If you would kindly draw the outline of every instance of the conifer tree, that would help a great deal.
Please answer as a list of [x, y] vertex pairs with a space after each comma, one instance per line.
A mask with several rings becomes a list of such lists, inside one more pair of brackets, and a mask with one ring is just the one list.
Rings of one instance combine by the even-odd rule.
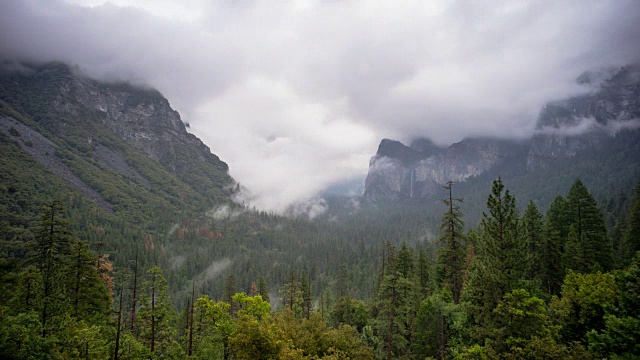
[[526, 244], [525, 239], [516, 209], [515, 198], [506, 190], [499, 177], [493, 184], [491, 193], [488, 198], [487, 203], [488, 213], [483, 213], [483, 218], [481, 222], [481, 233], [478, 240], [476, 256], [472, 264], [469, 285], [465, 287], [465, 296], [472, 304], [472, 313], [476, 322], [488, 330], [495, 322], [495, 316], [493, 311], [498, 303], [506, 293], [518, 287], [524, 278], [527, 267]]
[[79, 320], [86, 320], [99, 314], [106, 315], [109, 310], [109, 306], [111, 299], [108, 289], [100, 275], [96, 266], [98, 262], [98, 257], [91, 253], [86, 243], [76, 239], [72, 244], [69, 265], [68, 273], [67, 298], [72, 302], [71, 315]]
[[541, 279], [544, 272], [544, 264], [543, 260], [544, 252], [544, 247], [546, 243], [545, 234], [543, 230], [543, 221], [542, 216], [533, 202], [534, 201], [530, 201], [528, 206], [523, 215], [522, 221], [526, 238], [528, 261], [529, 267], [527, 273], [527, 279]]
[[269, 302], [269, 293], [267, 285], [265, 280], [263, 276], [261, 275], [260, 274], [258, 281], [257, 288], [258, 286], [258, 294], [261, 295], [262, 299], [267, 302]]
[[458, 204], [462, 202], [462, 199], [453, 198], [452, 193], [453, 182], [450, 180], [444, 188], [448, 191], [448, 198], [443, 201], [448, 209], [443, 215], [440, 227], [442, 234], [438, 240], [442, 245], [438, 257], [438, 266], [441, 273], [442, 282], [445, 287], [449, 288], [453, 295], [454, 303], [458, 305], [463, 284], [462, 277], [465, 253], [462, 213]]
[[430, 295], [432, 291], [431, 263], [428, 258], [425, 250], [422, 246], [418, 246], [417, 253], [417, 264], [416, 266], [419, 289], [419, 294], [421, 299], [423, 299]]
[[61, 301], [65, 296], [59, 293], [65, 288], [61, 285], [64, 279], [62, 272], [69, 252], [71, 234], [68, 228], [69, 224], [61, 218], [63, 213], [62, 203], [56, 200], [47, 205], [46, 211], [42, 214], [39, 229], [36, 238], [36, 249], [35, 262], [42, 277], [42, 297], [40, 314], [42, 326], [42, 337], [46, 337], [49, 331], [50, 326], [49, 321], [51, 317], [59, 315], [65, 311], [64, 305]]
[[374, 331], [377, 335], [380, 342], [377, 347], [379, 352], [378, 357], [390, 359], [401, 358], [406, 355], [409, 350], [409, 342], [407, 339], [409, 322], [406, 316], [407, 299], [403, 294], [409, 285], [399, 270], [398, 263], [398, 255], [395, 247], [388, 242], [385, 246], [385, 252], [386, 256], [385, 261], [384, 274], [380, 283], [376, 300], [375, 309]]
[[569, 260], [565, 263], [577, 267], [571, 269], [580, 272], [588, 272], [596, 269], [607, 270], [611, 268], [612, 264], [612, 249], [607, 237], [603, 216], [595, 201], [582, 182], [578, 178], [572, 186], [567, 196], [567, 208], [569, 220], [569, 226], [574, 227], [576, 244], [577, 247], [573, 253], [574, 258], [570, 259], [568, 253], [564, 256]]
[[235, 308], [233, 300], [233, 296], [237, 293], [235, 278], [234, 274], [230, 274], [226, 279], [225, 282], [224, 295], [224, 299], [230, 306], [228, 311], [231, 316], [235, 313]]
[[640, 252], [640, 183], [635, 187], [635, 191], [629, 212], [626, 218], [626, 226], [620, 246], [621, 261], [620, 265], [625, 266], [629, 264], [639, 250]]
[[311, 312], [311, 286], [307, 274], [303, 270], [301, 277], [300, 285], [302, 293], [302, 308], [303, 316], [307, 319], [309, 319]]
[[169, 300], [167, 283], [159, 267], [154, 267], [146, 272], [147, 278], [143, 285], [143, 291], [140, 300], [141, 307], [138, 313], [139, 328], [141, 335], [149, 350], [152, 354], [158, 351], [162, 353], [167, 351], [167, 347], [171, 346], [171, 344], [175, 329], [172, 328], [170, 322], [173, 309]]
[[554, 227], [550, 218], [547, 215], [543, 228], [544, 234], [542, 247], [539, 260], [541, 264], [540, 280], [544, 291], [551, 295], [556, 295], [559, 293], [564, 275], [562, 261], [562, 243], [559, 232]]

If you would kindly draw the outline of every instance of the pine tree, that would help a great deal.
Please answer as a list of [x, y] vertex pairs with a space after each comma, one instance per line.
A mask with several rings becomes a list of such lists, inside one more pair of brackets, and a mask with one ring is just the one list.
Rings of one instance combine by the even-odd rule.
[[390, 359], [401, 358], [407, 354], [409, 350], [408, 331], [409, 327], [409, 320], [406, 316], [407, 302], [408, 298], [404, 296], [405, 290], [411, 287], [415, 288], [415, 282], [410, 285], [399, 269], [399, 259], [395, 247], [388, 243], [385, 247], [386, 258], [385, 259], [385, 270], [378, 290], [374, 313], [375, 311], [374, 329], [380, 341], [378, 348], [380, 358], [385, 358]]
[[567, 196], [567, 208], [569, 220], [569, 226], [573, 226], [576, 233], [577, 244], [578, 248], [573, 255], [579, 257], [570, 260], [566, 263], [579, 267], [571, 269], [580, 272], [588, 272], [596, 269], [609, 270], [612, 266], [612, 249], [607, 237], [603, 216], [595, 201], [582, 182], [578, 178], [572, 186]]
[[71, 253], [69, 257], [69, 267], [67, 271], [68, 276], [67, 297], [72, 303], [71, 315], [79, 320], [87, 320], [99, 314], [106, 316], [111, 300], [108, 289], [96, 268], [99, 258], [90, 252], [87, 244], [79, 240], [75, 240], [71, 249]]
[[260, 274], [258, 281], [257, 288], [258, 286], [258, 294], [261, 295], [263, 300], [267, 302], [269, 302], [269, 293], [267, 285], [265, 280], [263, 276], [261, 275]]
[[439, 251], [438, 260], [438, 266], [441, 273], [442, 282], [445, 287], [449, 288], [452, 293], [455, 305], [459, 303], [463, 283], [462, 278], [462, 274], [464, 267], [465, 248], [464, 243], [464, 234], [463, 230], [464, 224], [462, 220], [462, 213], [458, 204], [462, 202], [462, 199], [455, 199], [452, 195], [452, 190], [453, 182], [450, 180], [444, 188], [448, 190], [448, 198], [443, 201], [447, 208], [447, 212], [444, 213], [440, 227], [442, 234], [438, 240], [443, 246]]
[[640, 252], [640, 184], [638, 184], [635, 189], [635, 193], [631, 205], [629, 212], [626, 218], [626, 226], [620, 247], [621, 261], [620, 265], [625, 266], [629, 264], [639, 250]]
[[157, 351], [166, 352], [166, 347], [171, 345], [171, 339], [173, 338], [175, 330], [170, 326], [170, 319], [172, 315], [172, 307], [167, 293], [168, 289], [162, 270], [158, 267], [154, 267], [146, 272], [147, 278], [143, 285], [143, 291], [140, 300], [140, 309], [138, 313], [138, 324], [141, 335], [152, 354]]
[[42, 326], [42, 337], [46, 337], [49, 331], [50, 326], [49, 321], [53, 316], [59, 315], [65, 311], [64, 304], [60, 301], [65, 298], [61, 293], [64, 288], [62, 285], [64, 279], [62, 271], [69, 252], [71, 234], [68, 228], [69, 224], [61, 218], [63, 211], [62, 203], [58, 201], [52, 201], [47, 207], [41, 218], [39, 229], [36, 238], [36, 246], [35, 262], [42, 277], [42, 298], [40, 314]]
[[544, 290], [551, 295], [558, 295], [564, 277], [562, 255], [562, 243], [559, 232], [554, 227], [549, 217], [546, 217], [543, 229], [544, 233], [540, 259], [541, 269], [540, 279]]
[[487, 205], [489, 213], [483, 213], [483, 218], [481, 222], [481, 233], [478, 240], [476, 256], [472, 264], [469, 285], [465, 287], [465, 296], [471, 303], [474, 308], [472, 312], [476, 322], [488, 330], [495, 322], [495, 316], [493, 311], [505, 294], [521, 285], [527, 268], [526, 243], [525, 239], [516, 209], [515, 198], [504, 187], [500, 178], [493, 182], [492, 191], [488, 198]]
[[230, 306], [228, 311], [230, 316], [234, 315], [236, 309], [233, 301], [233, 297], [237, 292], [235, 278], [234, 274], [230, 274], [225, 281], [224, 296], [224, 301], [227, 302]]
[[431, 263], [428, 258], [425, 250], [422, 246], [418, 246], [417, 253], [417, 262], [416, 266], [418, 281], [420, 298], [423, 299], [430, 295], [433, 289], [432, 282], [431, 267]]
[[303, 270], [301, 277], [300, 285], [302, 293], [302, 308], [303, 316], [307, 319], [309, 319], [311, 312], [311, 286], [307, 274]]
[[545, 254], [544, 251], [544, 247], [546, 243], [545, 234], [543, 230], [543, 221], [542, 216], [533, 202], [531, 200], [523, 216], [522, 221], [526, 238], [527, 246], [527, 250], [529, 258], [529, 267], [527, 273], [527, 278], [541, 280], [543, 272], [545, 272], [543, 258]]

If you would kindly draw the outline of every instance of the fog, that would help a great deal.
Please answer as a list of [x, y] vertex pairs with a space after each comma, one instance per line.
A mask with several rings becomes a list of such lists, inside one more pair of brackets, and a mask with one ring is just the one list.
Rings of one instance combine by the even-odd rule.
[[230, 166], [230, 174], [252, 193], [245, 198], [261, 209], [283, 212], [294, 203], [293, 212], [305, 210], [311, 217], [321, 213], [325, 205], [314, 197], [331, 183], [366, 175], [368, 163], [382, 137], [405, 141], [424, 136], [443, 146], [469, 136], [526, 137], [533, 135], [538, 114], [544, 103], [591, 91], [574, 80], [586, 70], [635, 63], [640, 57], [640, 1], [400, 1], [259, 1], [47, 0], [8, 1], [0, 3], [0, 57], [32, 61], [62, 60], [95, 77], [107, 80], [124, 80], [158, 89], [167, 97], [193, 132]]

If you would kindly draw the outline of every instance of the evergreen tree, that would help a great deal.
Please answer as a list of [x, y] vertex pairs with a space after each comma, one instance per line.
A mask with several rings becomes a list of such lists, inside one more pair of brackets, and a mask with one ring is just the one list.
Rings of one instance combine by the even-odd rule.
[[629, 264], [631, 260], [640, 249], [640, 183], [635, 187], [635, 192], [629, 212], [626, 218], [626, 226], [620, 246], [620, 255], [621, 265], [625, 266]]
[[407, 354], [409, 350], [409, 342], [407, 339], [409, 323], [406, 317], [407, 298], [403, 296], [403, 292], [410, 286], [399, 270], [398, 257], [395, 247], [387, 242], [385, 249], [386, 256], [385, 261], [384, 274], [378, 290], [374, 312], [374, 331], [377, 335], [379, 342], [377, 348], [379, 352], [377, 357], [390, 359], [401, 358]]
[[539, 260], [541, 264], [541, 270], [540, 279], [544, 291], [551, 295], [558, 295], [564, 277], [562, 255], [562, 242], [559, 231], [552, 225], [552, 221], [547, 215], [544, 225], [544, 231], [543, 242]]
[[229, 274], [225, 281], [224, 294], [224, 299], [230, 306], [228, 311], [230, 316], [234, 315], [236, 309], [233, 301], [233, 297], [237, 292], [235, 278], [234, 274]]
[[523, 215], [522, 222], [525, 231], [529, 267], [527, 273], [527, 278], [541, 280], [543, 275], [545, 272], [543, 258], [545, 254], [545, 246], [547, 242], [545, 238], [545, 233], [543, 230], [543, 221], [542, 216], [539, 212], [533, 201], [530, 201], [528, 206]]
[[301, 277], [300, 285], [302, 293], [302, 308], [303, 316], [307, 319], [309, 319], [311, 312], [311, 286], [307, 274], [303, 270]]
[[161, 357], [167, 354], [176, 352], [178, 345], [174, 342], [175, 330], [171, 324], [174, 309], [171, 305], [168, 295], [168, 286], [161, 269], [156, 266], [146, 272], [147, 278], [143, 285], [143, 291], [140, 300], [140, 309], [138, 313], [138, 325], [141, 336], [149, 350], [152, 354], [159, 353], [155, 356]]
[[349, 291], [349, 284], [348, 273], [346, 265], [342, 264], [339, 269], [336, 280], [335, 295], [336, 293], [336, 301], [343, 297], [347, 296]]
[[74, 240], [69, 259], [69, 268], [67, 271], [67, 297], [72, 303], [71, 315], [78, 320], [89, 320], [91, 317], [98, 316], [106, 317], [109, 310], [111, 299], [106, 285], [98, 272], [97, 266], [99, 259], [89, 251], [87, 244], [78, 240]]
[[560, 286], [567, 270], [564, 261], [560, 260], [564, 258], [565, 249], [570, 229], [570, 220], [567, 200], [561, 196], [557, 196], [551, 204], [545, 216], [545, 223], [547, 239], [549, 242], [546, 247], [548, 251], [557, 249], [560, 253], [547, 259], [550, 261], [555, 261], [555, 264], [560, 264], [560, 272], [556, 274], [547, 274], [548, 281], [547, 286], [552, 286], [554, 294], [557, 294]]
[[419, 289], [419, 294], [421, 299], [423, 299], [430, 295], [433, 291], [431, 263], [428, 258], [425, 250], [422, 246], [418, 246], [417, 253], [417, 262], [416, 266]]
[[261, 295], [262, 299], [267, 302], [269, 302], [269, 293], [267, 285], [265, 280], [263, 276], [261, 275], [260, 274], [258, 281], [257, 288], [258, 286], [258, 294]]
[[60, 315], [66, 311], [64, 301], [64, 277], [63, 270], [68, 257], [71, 240], [71, 234], [68, 228], [68, 221], [62, 220], [63, 208], [60, 201], [50, 202], [41, 217], [39, 229], [36, 238], [36, 248], [35, 261], [42, 278], [42, 288], [40, 310], [40, 315], [42, 326], [42, 337], [46, 337], [51, 327], [50, 319], [55, 316]]
[[459, 303], [461, 293], [463, 284], [462, 277], [464, 266], [465, 251], [462, 213], [458, 204], [462, 202], [462, 199], [455, 199], [452, 195], [452, 190], [453, 182], [450, 180], [444, 188], [448, 190], [448, 198], [444, 200], [444, 204], [448, 207], [447, 212], [444, 213], [440, 227], [442, 234], [438, 240], [443, 245], [439, 251], [438, 262], [438, 266], [441, 273], [442, 282], [445, 287], [449, 288], [453, 295], [453, 299], [455, 304]]
[[454, 307], [450, 292], [446, 289], [438, 293], [434, 294], [423, 300], [420, 305], [416, 318], [416, 336], [413, 345], [414, 353], [419, 359], [430, 358], [441, 360], [445, 359], [449, 352], [449, 339], [451, 336], [451, 329], [453, 322], [452, 315]]
[[608, 306], [604, 308], [607, 313], [604, 317], [605, 327], [602, 331], [592, 330], [588, 332], [589, 347], [599, 358], [624, 359], [640, 358], [640, 347], [638, 341], [640, 337], [640, 254], [638, 254], [627, 269], [615, 273], [615, 279], [618, 301], [617, 306]]
[[504, 187], [500, 178], [493, 182], [492, 191], [488, 198], [487, 205], [489, 213], [483, 213], [480, 236], [478, 240], [476, 256], [472, 264], [469, 285], [465, 287], [465, 298], [470, 301], [474, 319], [481, 329], [490, 330], [495, 323], [495, 315], [493, 311], [505, 294], [521, 286], [527, 269], [526, 242], [516, 210], [515, 199]]
[[588, 272], [596, 269], [609, 270], [612, 266], [612, 253], [611, 246], [607, 237], [603, 216], [595, 201], [582, 182], [578, 178], [572, 186], [567, 196], [567, 208], [569, 220], [569, 226], [572, 227], [575, 233], [576, 249], [572, 249], [573, 253], [566, 255], [567, 260], [566, 264], [573, 266], [572, 270], [580, 272]]

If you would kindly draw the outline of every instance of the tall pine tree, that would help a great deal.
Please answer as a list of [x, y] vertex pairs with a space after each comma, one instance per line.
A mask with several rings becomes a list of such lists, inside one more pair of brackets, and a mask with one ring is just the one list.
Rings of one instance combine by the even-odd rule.
[[612, 266], [612, 250], [607, 235], [603, 216], [596, 202], [581, 181], [578, 178], [571, 187], [567, 197], [567, 208], [569, 220], [569, 228], [575, 232], [572, 237], [568, 236], [567, 241], [571, 240], [575, 242], [570, 250], [565, 252], [566, 263], [572, 270], [580, 272], [587, 272], [598, 269], [603, 270], [609, 270]]
[[639, 250], [640, 252], [640, 184], [638, 184], [635, 189], [635, 193], [632, 202], [626, 221], [626, 226], [620, 246], [620, 254], [622, 265], [625, 266], [629, 264]]
[[532, 279], [541, 280], [545, 265], [542, 260], [544, 255], [544, 246], [546, 242], [545, 238], [545, 233], [543, 229], [543, 219], [533, 201], [530, 201], [528, 206], [523, 215], [522, 222], [526, 238], [527, 247], [527, 251], [529, 258], [529, 266], [527, 272], [527, 278]]
[[454, 303], [458, 305], [463, 284], [462, 275], [464, 268], [464, 259], [466, 254], [466, 250], [464, 244], [464, 237], [462, 215], [459, 204], [463, 199], [453, 198], [452, 191], [453, 182], [450, 180], [444, 188], [448, 191], [448, 198], [442, 201], [447, 206], [447, 210], [443, 215], [440, 228], [442, 234], [438, 240], [442, 245], [438, 255], [438, 267], [440, 271], [442, 279], [442, 284], [452, 292]]
[[473, 260], [469, 283], [465, 288], [465, 297], [472, 305], [472, 316], [481, 329], [488, 329], [495, 324], [495, 315], [493, 311], [504, 295], [522, 285], [527, 267], [526, 242], [516, 209], [515, 199], [504, 186], [499, 177], [493, 184], [491, 193], [488, 198], [487, 203], [488, 213], [483, 213], [483, 218], [481, 222], [481, 233], [478, 240], [476, 256]]

